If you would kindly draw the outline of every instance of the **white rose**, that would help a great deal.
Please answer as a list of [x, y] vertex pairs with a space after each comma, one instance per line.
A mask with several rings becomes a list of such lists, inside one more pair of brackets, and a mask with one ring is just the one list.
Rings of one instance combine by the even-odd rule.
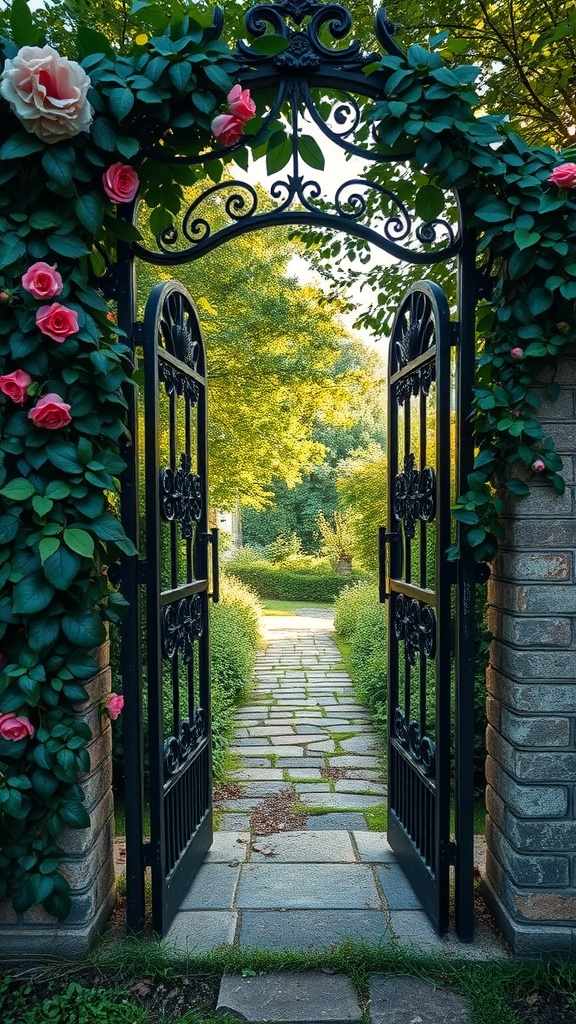
[[89, 128], [92, 118], [93, 111], [86, 98], [90, 83], [90, 79], [78, 63], [61, 56], [51, 46], [40, 47], [26, 46], [20, 49], [14, 58], [6, 60], [0, 83], [0, 93], [9, 103], [13, 111], [28, 132], [33, 133], [45, 142], [54, 143], [73, 136]]

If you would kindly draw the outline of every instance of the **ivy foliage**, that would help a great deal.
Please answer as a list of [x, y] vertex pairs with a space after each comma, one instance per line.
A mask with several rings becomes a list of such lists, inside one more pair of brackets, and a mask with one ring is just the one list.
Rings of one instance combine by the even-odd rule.
[[[429, 179], [420, 189], [420, 203], [429, 202], [429, 216], [435, 216], [434, 201], [445, 189], [457, 189], [462, 200], [464, 225], [476, 231], [481, 263], [481, 292], [487, 297], [478, 306], [479, 352], [473, 404], [476, 457], [466, 493], [460, 497], [452, 514], [462, 525], [462, 544], [472, 549], [476, 561], [492, 561], [504, 532], [499, 520], [504, 508], [502, 488], [516, 496], [528, 495], [528, 481], [537, 474], [561, 494], [564, 489], [561, 460], [550, 437], [546, 437], [538, 416], [543, 391], [552, 401], [560, 391], [553, 374], [561, 356], [574, 350], [576, 282], [576, 204], [573, 190], [562, 189], [547, 180], [553, 168], [573, 155], [569, 151], [562, 157], [549, 147], [530, 147], [504, 124], [503, 118], [479, 113], [480, 100], [473, 86], [482, 69], [469, 65], [449, 68], [433, 47], [444, 43], [444, 35], [431, 40], [431, 49], [412, 44], [404, 56], [386, 56], [368, 71], [383, 76], [383, 99], [375, 104], [371, 114], [380, 143], [395, 154], [413, 152], [412, 165]], [[454, 546], [449, 552], [454, 559], [463, 548]]]
[[[93, 652], [106, 638], [106, 621], [116, 622], [126, 603], [106, 578], [108, 565], [136, 553], [114, 514], [123, 464], [119, 450], [124, 428], [130, 350], [112, 320], [106, 298], [106, 271], [117, 244], [139, 238], [138, 230], [117, 213], [102, 187], [102, 174], [115, 163], [129, 161], [138, 176], [154, 234], [170, 224], [181, 204], [183, 190], [208, 171], [217, 181], [223, 170], [219, 155], [203, 161], [212, 119], [234, 82], [238, 65], [209, 17], [177, 2], [159, 5], [137, 0], [133, 7], [139, 30], [128, 49], [116, 54], [105, 35], [83, 24], [72, 44], [93, 84], [87, 97], [95, 112], [90, 131], [49, 145], [25, 130], [3, 100], [0, 127], [0, 365], [5, 375], [19, 369], [32, 378], [36, 392], [55, 393], [70, 407], [71, 422], [54, 431], [33, 424], [25, 407], [6, 399], [0, 405], [0, 715], [15, 715], [32, 724], [35, 733], [20, 740], [0, 738], [0, 899], [9, 893], [19, 914], [38, 903], [59, 919], [70, 912], [69, 885], [61, 869], [60, 837], [66, 827], [86, 828], [89, 822], [79, 781], [90, 769], [90, 729], [76, 720], [77, 706], [87, 700], [86, 683], [98, 668]], [[560, 460], [538, 421], [539, 396], [533, 387], [543, 369], [554, 365], [575, 339], [576, 255], [576, 208], [573, 199], [546, 180], [559, 159], [554, 150], [528, 147], [497, 118], [477, 115], [476, 67], [447, 67], [433, 47], [410, 46], [405, 56], [387, 56], [368, 70], [380, 84], [382, 97], [370, 111], [383, 150], [410, 159], [420, 181], [418, 213], [432, 218], [443, 189], [459, 189], [467, 225], [477, 229], [490, 299], [479, 309], [482, 340], [474, 414], [478, 453], [468, 489], [454, 511], [478, 560], [492, 558], [501, 533], [499, 485], [520, 496], [528, 490], [524, 478], [509, 472], [542, 465], [541, 475], [561, 492]], [[60, 301], [78, 316], [78, 330], [59, 343], [41, 334], [35, 322], [40, 302], [21, 287], [22, 276], [37, 260], [56, 265], [64, 283]], [[22, 46], [43, 45], [42, 28], [23, 0], [13, 0], [12, 38], [0, 40], [1, 59], [13, 58]], [[257, 117], [251, 127], [254, 152], [267, 152], [269, 170], [280, 169], [288, 158], [281, 120], [260, 131]], [[304, 136], [301, 155], [311, 166], [322, 166], [322, 153]], [[198, 154], [189, 162], [175, 162], [180, 152]]]

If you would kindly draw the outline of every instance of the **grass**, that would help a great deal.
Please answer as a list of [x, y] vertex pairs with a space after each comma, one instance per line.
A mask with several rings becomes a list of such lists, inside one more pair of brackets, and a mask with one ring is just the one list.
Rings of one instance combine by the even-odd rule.
[[[103, 1020], [108, 1024], [118, 1024], [123, 1018], [115, 1011], [129, 982], [140, 979], [169, 985], [190, 977], [219, 979], [224, 972], [249, 976], [281, 970], [342, 972], [348, 975], [368, 1019], [368, 990], [371, 975], [418, 977], [461, 994], [469, 1001], [471, 1024], [519, 1024], [521, 1017], [515, 1011], [515, 1003], [531, 1004], [540, 989], [564, 993], [568, 1012], [576, 1002], [576, 965], [565, 962], [465, 961], [446, 957], [443, 953], [426, 955], [413, 948], [348, 941], [336, 946], [314, 951], [284, 951], [275, 953], [265, 950], [222, 947], [201, 957], [189, 957], [157, 942], [128, 939], [114, 945], [100, 946], [87, 962], [53, 964], [33, 973], [23, 972], [21, 962], [13, 968], [11, 984], [0, 976], [0, 1013], [5, 1024], [36, 1024], [37, 1020], [67, 1024], [84, 1018], [71, 1016], [65, 1000], [57, 998], [73, 984], [80, 981], [82, 971], [98, 972], [98, 984], [88, 990], [102, 995], [83, 996], [77, 1005], [90, 1004], [90, 1024]], [[228, 1024], [225, 1018], [215, 1016], [208, 1005], [166, 1019], [166, 1024]], [[34, 1018], [29, 1016], [31, 992], [39, 985], [53, 987], [52, 1014]], [[138, 1005], [129, 1024], [151, 1024], [151, 1017]], [[60, 1000], [65, 1016], [57, 1014]]]
[[313, 609], [332, 609], [334, 604], [318, 602], [288, 601], [259, 598], [259, 602], [266, 615], [294, 615], [296, 610]]
[[382, 803], [368, 808], [364, 808], [362, 812], [365, 818], [369, 831], [385, 832], [387, 829], [387, 803]]

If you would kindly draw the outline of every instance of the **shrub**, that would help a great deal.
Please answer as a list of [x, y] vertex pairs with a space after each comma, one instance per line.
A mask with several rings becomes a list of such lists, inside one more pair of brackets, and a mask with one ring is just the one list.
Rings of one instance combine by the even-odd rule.
[[[332, 570], [325, 559], [319, 559], [300, 555], [291, 557], [279, 563], [272, 563], [263, 559], [248, 562], [233, 560], [228, 567], [238, 578], [254, 589], [261, 598], [309, 602], [324, 602], [331, 603], [350, 581], [350, 577], [344, 579]], [[362, 578], [358, 573], [351, 578]]]
[[351, 673], [359, 700], [369, 708], [376, 726], [382, 737], [386, 738], [387, 702], [386, 627], [386, 609], [379, 603], [377, 586], [367, 582], [360, 582], [344, 589], [336, 601], [335, 630], [349, 647], [349, 659]]
[[221, 603], [212, 606], [210, 639], [211, 657], [213, 759], [215, 778], [220, 777], [233, 723], [235, 708], [249, 690], [254, 670], [255, 654], [260, 642], [259, 619], [260, 611], [256, 595], [238, 579], [225, 574], [221, 578]]

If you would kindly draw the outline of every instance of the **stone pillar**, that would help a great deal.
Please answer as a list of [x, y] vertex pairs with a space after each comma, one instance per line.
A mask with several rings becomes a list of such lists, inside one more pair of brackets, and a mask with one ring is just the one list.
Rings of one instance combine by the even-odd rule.
[[114, 848], [114, 810], [112, 790], [112, 734], [110, 722], [99, 713], [102, 700], [111, 691], [111, 673], [109, 665], [109, 643], [98, 650], [99, 672], [86, 685], [89, 700], [78, 706], [78, 717], [89, 724], [93, 738], [88, 748], [90, 756], [90, 772], [80, 780], [85, 794], [85, 806], [91, 818], [91, 827], [81, 830], [69, 830], [57, 840], [67, 853], [62, 869], [71, 885], [72, 909], [66, 921], [59, 923], [39, 906], [33, 907], [23, 915], [15, 915], [9, 898], [0, 903], [0, 949], [4, 955], [12, 954], [21, 956], [48, 953], [70, 958], [78, 958], [86, 955], [108, 918], [115, 903]]
[[487, 788], [487, 843], [486, 892], [489, 903], [513, 950], [520, 956], [576, 952], [576, 504], [574, 477], [576, 446], [576, 359], [565, 360], [555, 378], [561, 388], [558, 398], [552, 402], [542, 389], [540, 412], [546, 434], [553, 437], [564, 462], [565, 494], [561, 496], [537, 481], [532, 482], [529, 497], [509, 500], [503, 523], [507, 535], [496, 560], [489, 588], [489, 626], [494, 636], [488, 673]]

